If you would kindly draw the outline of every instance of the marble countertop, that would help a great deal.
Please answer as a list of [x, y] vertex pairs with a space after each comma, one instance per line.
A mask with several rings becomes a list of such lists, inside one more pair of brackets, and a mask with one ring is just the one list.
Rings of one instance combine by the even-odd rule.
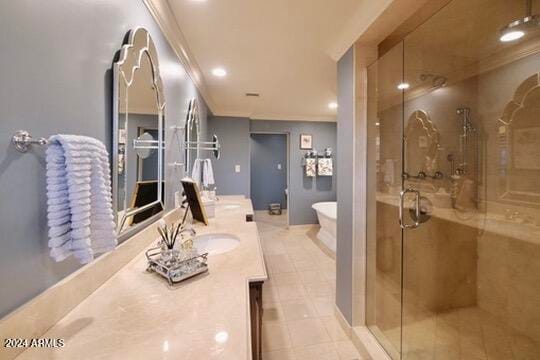
[[245, 220], [246, 214], [253, 214], [250, 200], [240, 197], [223, 197], [216, 203], [216, 217], [209, 220], [209, 226], [198, 224], [194, 225], [198, 235], [208, 233], [232, 233], [240, 239], [240, 245], [230, 252], [208, 257], [209, 272], [190, 279], [171, 287], [156, 274], [147, 272], [144, 250], [44, 334], [41, 338], [62, 338], [65, 342], [65, 347], [53, 349], [32, 348], [21, 353], [18, 359], [78, 359], [250, 359], [249, 282], [265, 280], [267, 276], [256, 224]]

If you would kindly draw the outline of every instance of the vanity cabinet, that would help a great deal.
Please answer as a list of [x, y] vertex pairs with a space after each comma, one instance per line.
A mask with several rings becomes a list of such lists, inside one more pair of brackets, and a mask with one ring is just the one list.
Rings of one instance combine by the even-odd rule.
[[252, 349], [252, 360], [258, 360], [262, 359], [262, 316], [263, 310], [262, 297], [262, 293], [263, 281], [259, 281], [250, 283], [249, 287], [250, 299], [251, 335]]

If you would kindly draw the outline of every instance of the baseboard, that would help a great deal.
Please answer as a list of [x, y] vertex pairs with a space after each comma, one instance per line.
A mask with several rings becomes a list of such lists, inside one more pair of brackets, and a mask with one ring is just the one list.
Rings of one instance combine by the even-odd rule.
[[290, 225], [287, 227], [291, 230], [310, 230], [314, 228], [318, 228], [320, 226], [317, 224], [301, 224], [299, 225]]
[[347, 321], [337, 305], [338, 304], [334, 304], [334, 313], [336, 318], [342, 329], [348, 337], [350, 339], [351, 339], [352, 333], [352, 328]]
[[382, 347], [377, 340], [366, 326], [357, 326], [352, 328], [351, 339], [353, 343], [362, 356], [375, 360], [393, 360], [386, 352]]
[[345, 318], [337, 305], [334, 305], [334, 310], [335, 316], [342, 329], [355, 346], [362, 357], [377, 360], [392, 360], [368, 329], [364, 326], [352, 327]]

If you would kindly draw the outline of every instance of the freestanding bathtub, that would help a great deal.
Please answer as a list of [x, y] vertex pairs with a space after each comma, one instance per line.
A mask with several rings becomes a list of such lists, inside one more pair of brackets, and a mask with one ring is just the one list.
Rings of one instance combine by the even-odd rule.
[[336, 231], [337, 209], [337, 202], [320, 202], [312, 205], [312, 207], [317, 213], [318, 219], [321, 227], [317, 235], [318, 239], [331, 250], [335, 253], [336, 251]]

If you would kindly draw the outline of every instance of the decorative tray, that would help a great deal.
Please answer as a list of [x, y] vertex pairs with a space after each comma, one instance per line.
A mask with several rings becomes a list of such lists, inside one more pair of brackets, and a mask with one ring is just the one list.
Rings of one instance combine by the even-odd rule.
[[195, 252], [186, 253], [179, 250], [164, 250], [160, 247], [154, 247], [145, 252], [148, 262], [147, 272], [155, 272], [167, 279], [170, 285], [181, 282], [194, 276], [208, 271], [207, 259], [208, 253], [200, 255]]

